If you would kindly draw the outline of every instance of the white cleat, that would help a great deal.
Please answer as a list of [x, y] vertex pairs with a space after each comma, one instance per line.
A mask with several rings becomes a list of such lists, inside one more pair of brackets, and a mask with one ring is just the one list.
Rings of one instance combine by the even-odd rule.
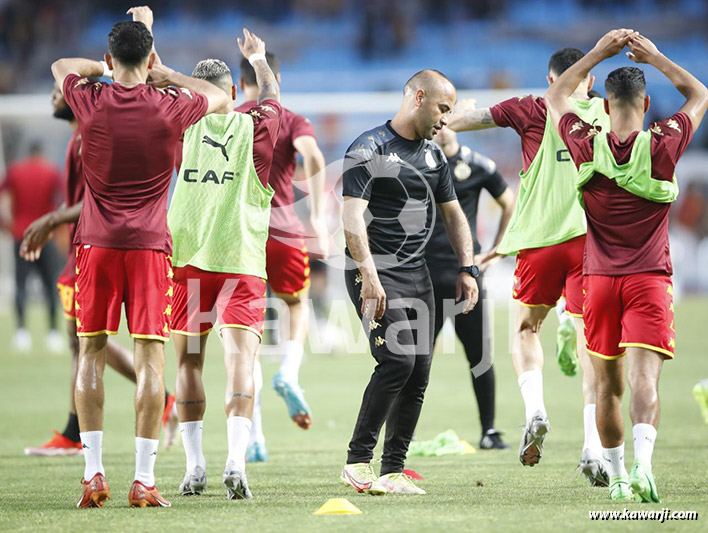
[[192, 472], [187, 472], [184, 477], [183, 481], [179, 487], [180, 493], [183, 495], [199, 495], [206, 490], [207, 483], [205, 470], [201, 467], [197, 465]]
[[609, 478], [604, 466], [603, 461], [595, 454], [591, 450], [587, 448], [583, 450], [578, 467], [589, 482], [592, 487], [609, 487]]
[[67, 350], [67, 344], [62, 335], [58, 331], [54, 330], [50, 330], [46, 336], [46, 344], [48, 351], [54, 354], [60, 354]]
[[358, 492], [373, 495], [383, 495], [388, 491], [381, 484], [370, 463], [358, 463], [345, 465], [340, 475], [340, 481], [344, 484], [352, 487]]
[[252, 499], [253, 497], [247, 483], [247, 477], [244, 471], [238, 470], [232, 463], [227, 463], [227, 465], [223, 475], [223, 483], [226, 489], [227, 499], [231, 500], [240, 499]]
[[531, 421], [527, 423], [522, 436], [519, 452], [519, 458], [522, 465], [532, 467], [540, 462], [542, 455], [544, 442], [546, 435], [550, 430], [550, 423], [546, 417], [538, 416], [534, 416]]
[[379, 477], [379, 482], [389, 493], [412, 495], [426, 495], [425, 491], [415, 485], [409, 476], [401, 472], [402, 473], [390, 473], [383, 476]]
[[20, 352], [29, 352], [32, 348], [32, 338], [29, 332], [25, 328], [20, 328], [15, 331], [12, 341], [15, 351]]

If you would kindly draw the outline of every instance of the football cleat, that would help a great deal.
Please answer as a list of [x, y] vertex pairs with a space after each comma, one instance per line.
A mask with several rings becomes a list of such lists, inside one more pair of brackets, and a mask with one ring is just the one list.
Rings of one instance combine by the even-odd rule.
[[55, 435], [49, 440], [39, 447], [28, 447], [24, 449], [24, 454], [31, 456], [69, 456], [82, 455], [83, 453], [81, 442], [75, 442], [56, 431], [52, 430]]
[[557, 344], [556, 348], [557, 352], [557, 361], [562, 372], [567, 376], [573, 377], [577, 374], [578, 361], [577, 352], [577, 333], [574, 325], [572, 321], [562, 321], [558, 327], [557, 332]]
[[246, 473], [235, 468], [231, 463], [227, 463], [226, 467], [223, 474], [223, 483], [226, 489], [227, 499], [231, 500], [242, 499], [252, 499], [253, 497], [251, 492], [248, 486]]
[[499, 449], [508, 449], [510, 446], [504, 443], [501, 437], [501, 433], [497, 430], [493, 428], [486, 431], [482, 437], [479, 447], [484, 450]]
[[634, 499], [632, 491], [628, 480], [628, 476], [625, 475], [621, 476], [611, 476], [609, 482], [609, 498], [614, 501], [630, 501]]
[[390, 473], [379, 477], [378, 480], [382, 487], [384, 487], [388, 492], [397, 494], [418, 495], [426, 495], [425, 491], [415, 485], [409, 476], [401, 472], [402, 473]]
[[156, 487], [157, 486], [148, 487], [138, 480], [135, 480], [130, 490], [128, 498], [131, 507], [171, 507], [171, 503], [164, 498]]
[[597, 457], [593, 452], [586, 448], [583, 450], [578, 467], [582, 473], [593, 487], [607, 487], [609, 484], [609, 478], [603, 463], [603, 460]]
[[651, 466], [637, 461], [636, 460], [629, 475], [629, 484], [637, 502], [653, 503], [652, 502], [660, 503], [661, 499], [659, 497], [652, 473]]
[[90, 481], [81, 480], [83, 487], [83, 491], [81, 496], [77, 503], [77, 508], [83, 508], [102, 507], [104, 502], [110, 498], [110, 488], [103, 474], [97, 472]]
[[199, 495], [206, 490], [207, 483], [205, 470], [202, 467], [198, 466], [192, 471], [186, 473], [182, 482], [179, 487], [180, 493], [183, 495]]
[[285, 379], [281, 372], [277, 372], [272, 380], [272, 386], [278, 395], [282, 397], [286, 404], [289, 415], [298, 426], [305, 430], [309, 428], [312, 423], [312, 413], [307, 403], [304, 398], [303, 391], [297, 383]]
[[252, 442], [248, 447], [246, 453], [246, 461], [251, 463], [262, 462], [267, 462], [268, 458], [268, 453], [264, 443], [260, 442]]
[[373, 495], [384, 495], [388, 490], [380, 484], [376, 475], [370, 463], [357, 463], [355, 464], [346, 464], [340, 475], [340, 480], [343, 484], [351, 486], [358, 492]]
[[701, 410], [703, 418], [706, 424], [708, 424], [708, 379], [704, 379], [695, 385], [693, 389], [693, 394]]
[[519, 458], [522, 465], [532, 467], [538, 463], [542, 457], [543, 446], [546, 435], [550, 430], [550, 425], [547, 417], [534, 416], [531, 421], [527, 423], [522, 436], [519, 452]]
[[168, 450], [176, 441], [177, 436], [179, 432], [179, 422], [175, 398], [174, 394], [169, 394], [167, 398], [165, 408], [163, 412], [162, 422], [164, 429], [164, 449]]

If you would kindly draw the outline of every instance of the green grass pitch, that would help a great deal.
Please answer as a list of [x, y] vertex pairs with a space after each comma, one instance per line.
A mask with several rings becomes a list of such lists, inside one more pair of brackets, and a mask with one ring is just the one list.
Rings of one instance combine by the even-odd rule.
[[[706, 530], [708, 515], [708, 430], [690, 393], [695, 382], [708, 376], [708, 359], [704, 341], [708, 301], [689, 298], [677, 304], [677, 360], [665, 364], [661, 382], [662, 416], [654, 459], [654, 470], [663, 504], [612, 505], [605, 489], [592, 489], [575, 469], [583, 439], [580, 379], [562, 376], [552, 356], [556, 318], [550, 317], [542, 338], [548, 355], [545, 370], [546, 403], [552, 425], [541, 464], [533, 468], [522, 468], [516, 455], [524, 412], [509, 354], [506, 310], [496, 311], [497, 427], [502, 430], [512, 450], [443, 458], [412, 458], [407, 464], [426, 478], [419, 484], [429, 493], [422, 497], [358, 495], [337, 481], [361, 397], [374, 362], [368, 354], [342, 356], [308, 355], [300, 378], [314, 412], [314, 426], [303, 432], [288, 419], [284, 404], [267, 385], [263, 394], [265, 428], [270, 459], [268, 463], [248, 466], [249, 481], [255, 497], [252, 501], [226, 501], [220, 482], [226, 451], [225, 423], [222, 405], [225, 381], [220, 347], [214, 338], [204, 374], [209, 403], [204, 427], [209, 489], [200, 497], [180, 497], [177, 489], [185, 469], [181, 443], [157, 457], [157, 485], [174, 506], [170, 509], [130, 509], [126, 498], [134, 466], [133, 437], [133, 385], [107, 368], [104, 450], [104, 461], [113, 496], [102, 509], [76, 510], [84, 459], [23, 457], [24, 446], [42, 444], [53, 428], [62, 429], [67, 415], [69, 355], [53, 356], [36, 347], [30, 355], [13, 355], [10, 345], [12, 319], [7, 311], [0, 315], [0, 326], [4, 347], [0, 354], [0, 530], [5, 531], [372, 531], [577, 531], [608, 529]], [[450, 428], [477, 447], [480, 433], [476, 407], [464, 358], [459, 354], [436, 356], [417, 435], [426, 440]], [[588, 511], [626, 508], [698, 511], [698, 522], [590, 522]], [[329, 498], [346, 497], [363, 511], [362, 515], [313, 517], [313, 512]], [[45, 320], [37, 308], [32, 313], [36, 346], [40, 343]], [[167, 345], [167, 384], [173, 384], [175, 369], [173, 346]], [[632, 466], [631, 428], [627, 417], [627, 464]], [[267, 383], [278, 368], [276, 361], [263, 364]]]

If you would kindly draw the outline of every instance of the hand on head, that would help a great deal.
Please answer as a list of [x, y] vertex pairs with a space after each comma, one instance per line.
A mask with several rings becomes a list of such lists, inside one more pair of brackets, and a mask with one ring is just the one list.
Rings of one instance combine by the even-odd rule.
[[627, 44], [631, 39], [639, 35], [639, 33], [631, 29], [622, 28], [620, 29], [611, 30], [600, 39], [595, 46], [595, 49], [599, 50], [605, 58], [613, 57], [619, 53]]
[[133, 21], [140, 22], [144, 23], [147, 28], [151, 30], [153, 23], [153, 12], [149, 6], [137, 6], [129, 9], [125, 14], [131, 14], [133, 17]]

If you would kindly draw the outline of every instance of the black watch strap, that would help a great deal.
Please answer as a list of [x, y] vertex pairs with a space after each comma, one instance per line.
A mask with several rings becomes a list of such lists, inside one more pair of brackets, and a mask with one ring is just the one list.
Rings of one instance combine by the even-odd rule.
[[470, 266], [464, 266], [459, 268], [459, 273], [467, 273], [471, 275], [475, 279], [479, 277], [480, 273], [479, 269], [476, 265], [472, 265]]

